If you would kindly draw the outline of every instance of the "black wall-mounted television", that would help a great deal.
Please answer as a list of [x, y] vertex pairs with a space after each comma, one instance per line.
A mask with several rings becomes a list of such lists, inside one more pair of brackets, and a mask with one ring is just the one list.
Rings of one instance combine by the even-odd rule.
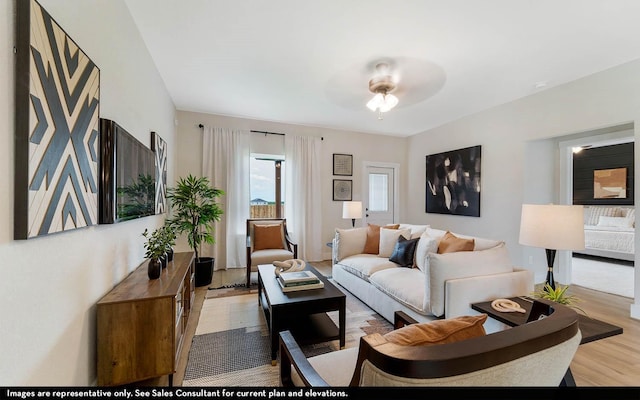
[[114, 121], [100, 118], [100, 143], [101, 147], [100, 172], [101, 189], [99, 199], [99, 224], [109, 224], [133, 219], [155, 214], [155, 158], [153, 152]]

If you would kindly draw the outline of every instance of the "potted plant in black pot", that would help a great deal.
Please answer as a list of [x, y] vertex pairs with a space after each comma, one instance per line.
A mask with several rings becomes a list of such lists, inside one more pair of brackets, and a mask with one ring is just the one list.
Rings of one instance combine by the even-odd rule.
[[157, 279], [160, 275], [162, 267], [162, 258], [166, 256], [166, 247], [160, 233], [160, 229], [157, 229], [150, 233], [146, 228], [142, 235], [148, 240], [144, 243], [145, 257], [149, 260], [148, 267], [148, 275], [149, 279]]
[[167, 197], [171, 203], [172, 217], [166, 223], [178, 234], [186, 233], [189, 245], [195, 251], [196, 269], [195, 282], [196, 286], [203, 286], [211, 283], [215, 259], [211, 257], [201, 257], [201, 245], [204, 243], [215, 244], [213, 233], [214, 228], [213, 223], [220, 220], [223, 211], [215, 200], [225, 194], [222, 190], [212, 187], [207, 177], [196, 178], [190, 174], [187, 178], [179, 178], [175, 188], [168, 188]]
[[166, 259], [169, 262], [173, 261], [174, 251], [172, 246], [175, 246], [176, 234], [174, 228], [167, 224], [166, 224], [161, 228], [161, 234], [162, 240], [165, 246], [167, 256]]

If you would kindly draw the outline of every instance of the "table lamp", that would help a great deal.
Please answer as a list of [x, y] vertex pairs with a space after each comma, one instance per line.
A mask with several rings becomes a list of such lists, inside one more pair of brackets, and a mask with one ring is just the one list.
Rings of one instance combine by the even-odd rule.
[[548, 268], [546, 278], [546, 283], [555, 290], [553, 271], [554, 262], [557, 250], [580, 250], [585, 248], [583, 206], [567, 205], [555, 205], [551, 204], [545, 205], [523, 204], [522, 208], [519, 243], [528, 246], [544, 248], [546, 252], [547, 264]]
[[343, 209], [342, 218], [347, 219], [352, 219], [352, 227], [355, 227], [355, 219], [358, 219], [362, 217], [362, 201], [344, 201], [343, 204]]

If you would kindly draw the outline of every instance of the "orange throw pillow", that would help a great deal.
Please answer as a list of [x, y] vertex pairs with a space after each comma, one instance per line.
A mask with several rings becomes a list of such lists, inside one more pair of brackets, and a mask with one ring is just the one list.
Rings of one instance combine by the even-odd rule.
[[264, 225], [254, 224], [254, 238], [253, 249], [254, 251], [266, 249], [284, 249], [281, 233], [281, 226], [277, 224], [275, 225]]
[[368, 224], [367, 237], [363, 252], [363, 253], [368, 254], [378, 254], [379, 250], [380, 230], [380, 225]]
[[389, 342], [401, 345], [413, 346], [424, 345], [430, 345], [450, 343], [486, 335], [486, 332], [483, 325], [487, 318], [487, 314], [481, 314], [472, 316], [462, 316], [448, 319], [431, 321], [431, 322], [409, 325], [385, 334], [384, 338]]
[[475, 246], [475, 239], [466, 239], [460, 238], [447, 231], [441, 240], [439, 244], [437, 253], [440, 254], [463, 251], [473, 251]]

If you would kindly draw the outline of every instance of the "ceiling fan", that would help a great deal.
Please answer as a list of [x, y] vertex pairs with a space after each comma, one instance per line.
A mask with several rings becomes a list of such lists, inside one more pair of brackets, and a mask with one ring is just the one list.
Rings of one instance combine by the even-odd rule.
[[325, 91], [328, 98], [334, 103], [346, 108], [354, 110], [363, 110], [365, 104], [369, 110], [378, 111], [378, 119], [382, 112], [386, 112], [392, 109], [410, 106], [421, 102], [437, 93], [444, 85], [447, 76], [441, 66], [427, 60], [409, 57], [378, 57], [362, 62], [357, 62], [333, 75], [328, 81]]
[[375, 94], [373, 98], [367, 102], [366, 106], [372, 111], [378, 111], [378, 119], [382, 119], [382, 113], [387, 112], [396, 106], [399, 101], [395, 95], [391, 94], [396, 88], [396, 83], [394, 82], [389, 70], [389, 64], [382, 62], [376, 65], [376, 74], [369, 82], [369, 91]]

